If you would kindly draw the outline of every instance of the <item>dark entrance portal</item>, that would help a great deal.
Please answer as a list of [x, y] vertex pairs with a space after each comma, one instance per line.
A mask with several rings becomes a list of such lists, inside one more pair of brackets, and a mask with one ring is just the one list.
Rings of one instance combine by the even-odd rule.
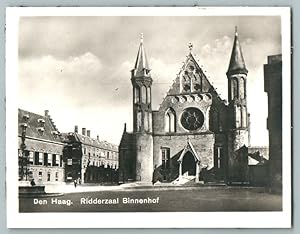
[[196, 163], [194, 157], [191, 152], [187, 152], [184, 156], [183, 158], [182, 167], [182, 175], [188, 171], [188, 175], [196, 175]]

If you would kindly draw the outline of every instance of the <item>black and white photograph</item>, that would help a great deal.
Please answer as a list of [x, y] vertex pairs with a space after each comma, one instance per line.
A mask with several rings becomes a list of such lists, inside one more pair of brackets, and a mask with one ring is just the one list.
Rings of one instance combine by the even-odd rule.
[[[201, 8], [197, 7], [69, 8], [55, 8], [7, 8], [6, 65], [7, 153], [6, 157], [7, 211], [8, 227], [48, 228], [105, 227], [191, 227], [275, 227], [291, 227], [291, 106], [290, 9], [275, 7], [235, 7]], [[73, 221], [62, 221], [65, 217]]]

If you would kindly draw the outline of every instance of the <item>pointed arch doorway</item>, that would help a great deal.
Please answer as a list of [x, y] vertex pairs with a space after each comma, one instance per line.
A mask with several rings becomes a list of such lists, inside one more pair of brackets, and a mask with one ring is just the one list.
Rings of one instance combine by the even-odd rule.
[[195, 176], [196, 174], [196, 163], [195, 159], [193, 155], [190, 151], [187, 151], [183, 157], [182, 164], [182, 175], [186, 174], [186, 173], [190, 176]]
[[187, 144], [184, 148], [178, 160], [179, 166], [179, 178], [180, 178], [185, 174], [189, 176], [195, 176], [195, 182], [199, 182], [200, 166], [200, 158], [194, 148], [190, 140], [188, 140]]

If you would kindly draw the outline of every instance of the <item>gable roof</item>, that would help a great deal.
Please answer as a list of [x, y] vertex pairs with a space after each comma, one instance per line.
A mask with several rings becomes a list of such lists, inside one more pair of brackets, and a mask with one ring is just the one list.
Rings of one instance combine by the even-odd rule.
[[[167, 93], [163, 100], [167, 97], [167, 96], [182, 95], [189, 94], [192, 92], [186, 92], [182, 91], [181, 83], [181, 79], [184, 79], [187, 75], [189, 69], [189, 66], [192, 65], [195, 67], [193, 74], [193, 79], [201, 80], [201, 86], [202, 84], [201, 90], [196, 90], [191, 93], [208, 93], [212, 94], [213, 98], [213, 99], [217, 100], [220, 104], [225, 106], [225, 100], [223, 100], [217, 92], [213, 85], [210, 82], [206, 74], [206, 71], [203, 71], [202, 66], [199, 65], [195, 56], [190, 52], [183, 63], [183, 65], [180, 70]], [[160, 110], [163, 106], [164, 100], [162, 102], [159, 107]]]
[[27, 125], [26, 132], [26, 137], [29, 137], [41, 139], [55, 142], [59, 142], [62, 143], [62, 138], [61, 140], [60, 134], [49, 115], [47, 116], [40, 115], [35, 113], [20, 109], [18, 109], [18, 125], [19, 123], [18, 131], [18, 135], [21, 136], [22, 134], [22, 125], [26, 124]]
[[78, 133], [71, 132], [67, 134], [69, 139], [71, 138], [71, 142], [72, 141], [78, 142], [85, 145], [89, 145], [90, 146], [99, 148], [114, 151], [118, 151], [118, 146], [114, 144], [110, 143], [106, 141], [100, 141], [91, 137], [84, 135], [82, 135]]
[[183, 160], [183, 158], [187, 152], [191, 152], [194, 157], [195, 161], [200, 161], [200, 158], [195, 150], [193, 145], [190, 140], [189, 138], [187, 142], [187, 143], [182, 152], [180, 155], [180, 156], [177, 161], [180, 162], [184, 161]]

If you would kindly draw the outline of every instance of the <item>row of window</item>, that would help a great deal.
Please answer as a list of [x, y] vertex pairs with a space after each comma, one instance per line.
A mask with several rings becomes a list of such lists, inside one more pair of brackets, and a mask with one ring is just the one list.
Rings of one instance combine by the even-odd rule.
[[[88, 166], [94, 166], [98, 167], [103, 166], [106, 168], [108, 166], [110, 166], [112, 168], [117, 168], [117, 164], [109, 163], [107, 163], [103, 161], [94, 160], [90, 160], [88, 163]], [[79, 160], [73, 160], [72, 158], [68, 158], [67, 160], [67, 164], [68, 166], [72, 166], [72, 165], [80, 163], [77, 161]]]
[[[47, 177], [46, 181], [51, 182], [49, 181], [58, 181], [59, 179], [59, 172], [51, 173], [50, 171], [48, 172], [47, 173]], [[43, 171], [39, 171], [38, 174], [38, 179], [39, 181], [43, 181]], [[30, 179], [33, 178], [33, 172], [31, 171], [29, 171], [28, 175]], [[54, 180], [53, 179], [52, 177], [54, 176]]]
[[[52, 154], [48, 153], [36, 152], [25, 150], [24, 154], [28, 159], [28, 164], [33, 165], [53, 166], [63, 167], [62, 156], [63, 155]], [[22, 153], [20, 149], [19, 153], [20, 157]]]
[[[117, 152], [111, 151], [103, 151], [99, 149], [95, 148], [91, 148], [83, 147], [83, 154], [86, 155], [86, 153], [90, 158], [90, 156], [103, 157], [104, 157], [108, 159], [113, 159], [117, 160], [118, 159], [118, 155]], [[87, 151], [91, 151], [90, 149], [94, 149], [92, 151], [94, 151], [93, 153], [89, 152], [87, 153]]]
[[[171, 164], [170, 155], [170, 148], [164, 147], [162, 149], [161, 147], [162, 165], [162, 169], [170, 169]], [[223, 147], [215, 147], [214, 152], [214, 167], [216, 168], [220, 168], [224, 165], [222, 165], [222, 160], [224, 153]]]
[[149, 87], [144, 86], [138, 87], [140, 86], [135, 86], [134, 89], [134, 103], [145, 103], [143, 104], [149, 103], [147, 104], [151, 103], [151, 88]]
[[203, 79], [202, 74], [190, 74], [189, 76], [188, 72], [184, 72], [186, 73], [182, 76], [181, 83], [181, 91], [186, 92], [202, 91], [202, 81]]
[[[196, 108], [187, 108], [183, 113], [180, 121], [183, 127], [188, 130], [196, 130], [202, 127], [205, 121], [203, 113], [198, 109]], [[175, 111], [171, 108], [170, 108], [166, 111], [165, 116], [165, 132], [176, 132], [176, 116]], [[220, 115], [217, 111], [212, 111], [211, 122], [211, 129], [214, 130], [222, 131], [223, 130]], [[244, 109], [244, 113], [241, 114], [242, 117], [241, 124], [238, 122], [238, 126], [242, 127], [246, 127], [247, 124], [246, 119], [247, 112]], [[239, 113], [241, 112], [240, 108], [238, 111], [237, 109], [237, 121], [240, 121]]]
[[231, 99], [238, 98], [244, 99], [245, 97], [246, 83], [244, 79], [243, 78], [239, 79], [238, 79], [235, 77], [234, 76], [231, 80]]

